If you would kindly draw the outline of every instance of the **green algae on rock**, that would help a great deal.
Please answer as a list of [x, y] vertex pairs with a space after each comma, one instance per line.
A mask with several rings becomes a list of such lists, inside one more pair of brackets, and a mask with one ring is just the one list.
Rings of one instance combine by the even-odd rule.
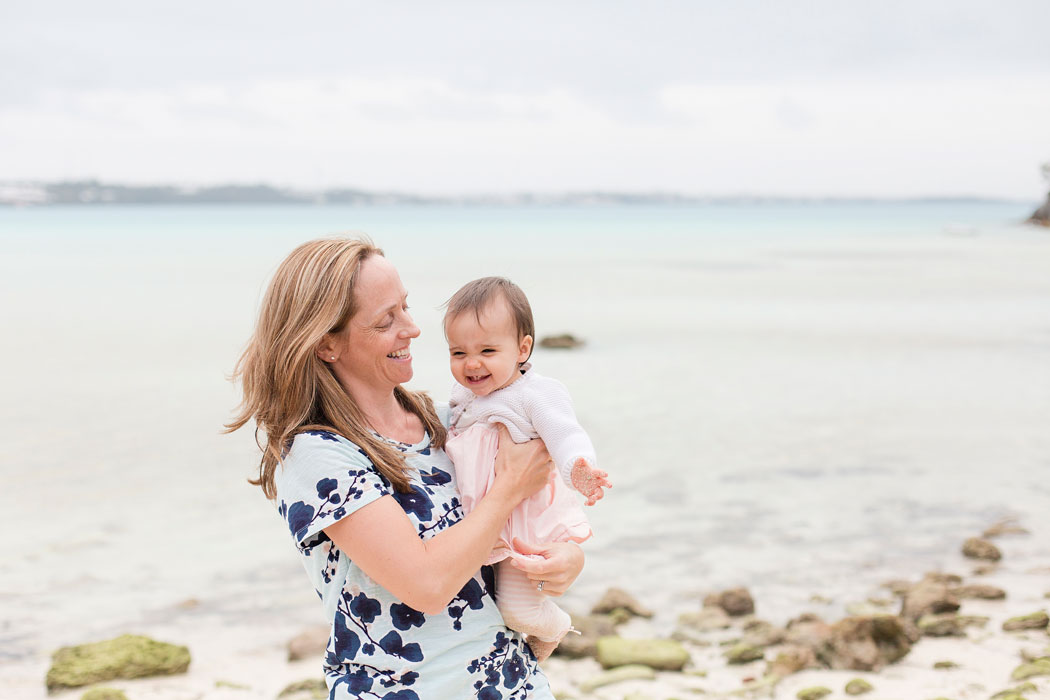
[[324, 680], [307, 679], [295, 682], [288, 685], [278, 694], [277, 698], [288, 700], [326, 700], [329, 696], [329, 691]]
[[627, 639], [616, 636], [600, 637], [597, 642], [598, 660], [603, 668], [607, 669], [628, 665], [642, 665], [659, 670], [680, 671], [691, 658], [683, 646], [674, 640], [664, 639]]
[[1039, 611], [1026, 615], [1010, 618], [1003, 623], [1002, 628], [1005, 631], [1015, 631], [1047, 628], [1050, 622], [1050, 618], [1045, 611]]
[[1026, 693], [1036, 692], [1038, 690], [1036, 685], [1030, 682], [1027, 682], [1013, 688], [1001, 691], [991, 696], [990, 700], [1025, 700], [1024, 695]]
[[797, 700], [818, 700], [832, 693], [831, 689], [821, 686], [815, 686], [799, 690], [796, 694]]
[[941, 660], [943, 661], [938, 661], [933, 664], [933, 668], [939, 670], [949, 670], [959, 668], [959, 664], [953, 661], [947, 660]]
[[46, 676], [46, 685], [49, 692], [67, 688], [74, 688], [115, 679], [130, 679], [183, 673], [187, 671], [191, 658], [187, 647], [156, 641], [144, 636], [126, 634], [111, 640], [60, 648], [52, 655], [52, 664]]
[[127, 695], [121, 690], [109, 687], [95, 687], [83, 693], [80, 700], [128, 700]]
[[603, 672], [583, 681], [579, 684], [580, 690], [588, 694], [598, 688], [617, 683], [630, 680], [655, 680], [655, 672], [650, 666], [638, 664], [630, 664]]
[[849, 681], [844, 688], [846, 694], [853, 696], [859, 695], [873, 691], [874, 687], [867, 681], [861, 678], [856, 678]]
[[723, 653], [729, 664], [743, 664], [764, 659], [764, 648], [746, 643], [740, 643], [732, 646]]
[[1011, 679], [1017, 681], [1039, 676], [1050, 676], [1050, 657], [1042, 657], [1031, 662], [1023, 664], [1019, 667], [1015, 668], [1011, 675]]

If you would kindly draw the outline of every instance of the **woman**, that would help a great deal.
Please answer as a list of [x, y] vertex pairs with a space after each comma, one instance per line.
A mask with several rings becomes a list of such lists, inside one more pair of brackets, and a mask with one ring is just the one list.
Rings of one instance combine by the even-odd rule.
[[[324, 664], [332, 698], [382, 698], [388, 700], [551, 698], [550, 688], [521, 636], [505, 628], [494, 601], [491, 569], [482, 567], [513, 507], [548, 483], [550, 458], [537, 440], [518, 446], [501, 437], [495, 487], [467, 517], [462, 516], [452, 465], [443, 452], [448, 409], [400, 386], [412, 378], [410, 343], [419, 333], [408, 312], [407, 296], [395, 268], [366, 240], [336, 239], [311, 241], [294, 250], [279, 267], [267, 291], [255, 332], [234, 373], [243, 383], [244, 399], [231, 431], [253, 419], [265, 436], [258, 483], [286, 520], [332, 628]], [[560, 595], [582, 570], [583, 552], [572, 542], [537, 548], [520, 542], [521, 549], [544, 557], [522, 565], [545, 594]]]

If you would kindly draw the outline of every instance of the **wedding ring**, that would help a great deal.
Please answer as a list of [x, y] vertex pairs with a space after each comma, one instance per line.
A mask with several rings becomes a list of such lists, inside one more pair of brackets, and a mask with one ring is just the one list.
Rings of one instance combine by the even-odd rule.
[[539, 581], [536, 587], [537, 591], [543, 592], [542, 591], [544, 590], [545, 581], [541, 580], [542, 581]]

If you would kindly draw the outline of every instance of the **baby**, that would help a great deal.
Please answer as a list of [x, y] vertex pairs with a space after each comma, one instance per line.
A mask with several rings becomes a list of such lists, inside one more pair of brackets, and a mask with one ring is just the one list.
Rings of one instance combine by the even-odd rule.
[[534, 325], [530, 304], [521, 289], [505, 278], [487, 277], [466, 284], [449, 300], [444, 322], [452, 373], [457, 383], [452, 389], [450, 435], [445, 450], [454, 463], [464, 511], [468, 514], [492, 484], [494, 458], [499, 445], [495, 423], [503, 423], [516, 443], [539, 437], [543, 440], [561, 476], [552, 473], [551, 486], [517, 505], [487, 563], [496, 563], [496, 599], [507, 626], [527, 635], [527, 641], [539, 660], [547, 658], [570, 628], [570, 617], [529, 580], [525, 572], [513, 566], [510, 560], [531, 558], [512, 549], [514, 538], [538, 544], [559, 541], [581, 542], [592, 535], [586, 516], [567, 483], [585, 496], [589, 506], [604, 496], [603, 487], [610, 487], [606, 472], [597, 469], [593, 444], [576, 419], [569, 394], [560, 382], [538, 375], [527, 361], [533, 346]]

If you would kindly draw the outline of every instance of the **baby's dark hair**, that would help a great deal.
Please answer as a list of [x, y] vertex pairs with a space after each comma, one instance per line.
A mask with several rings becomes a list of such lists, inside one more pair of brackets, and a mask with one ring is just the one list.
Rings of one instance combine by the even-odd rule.
[[473, 312], [478, 320], [482, 311], [495, 300], [501, 296], [506, 300], [514, 318], [519, 340], [527, 336], [535, 337], [535, 327], [531, 308], [525, 293], [515, 284], [504, 277], [485, 277], [470, 282], [459, 289], [446, 303], [445, 323], [466, 312]]

